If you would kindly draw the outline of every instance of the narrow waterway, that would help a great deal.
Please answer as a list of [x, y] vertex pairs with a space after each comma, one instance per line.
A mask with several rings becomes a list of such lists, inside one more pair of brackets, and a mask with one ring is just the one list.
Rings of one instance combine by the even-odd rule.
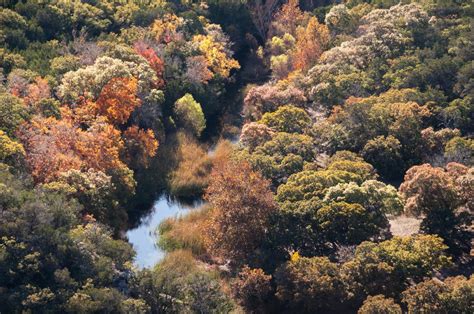
[[163, 258], [166, 253], [158, 247], [157, 242], [158, 238], [157, 233], [157, 228], [162, 221], [171, 217], [177, 217], [185, 213], [190, 210], [200, 207], [204, 201], [198, 200], [190, 204], [183, 204], [176, 200], [171, 200], [164, 195], [155, 201], [155, 202], [147, 215], [141, 218], [140, 223], [137, 228], [129, 229], [126, 234], [130, 242], [136, 251], [135, 264], [138, 268], [147, 268], [152, 267]]

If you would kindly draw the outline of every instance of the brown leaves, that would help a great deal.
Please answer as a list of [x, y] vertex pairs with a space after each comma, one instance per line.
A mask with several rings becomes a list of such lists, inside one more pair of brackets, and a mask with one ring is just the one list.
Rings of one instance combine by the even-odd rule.
[[73, 169], [79, 170], [92, 168], [97, 170], [106, 171], [113, 168], [121, 168], [126, 166], [119, 158], [119, 153], [123, 148], [124, 144], [120, 136], [120, 132], [111, 125], [106, 123], [95, 123], [86, 131], [76, 127], [70, 119], [57, 120], [53, 118], [47, 118], [35, 117], [29, 125], [24, 125], [20, 131], [20, 136], [27, 152], [26, 161], [36, 182], [48, 182], [57, 178], [60, 173]]
[[126, 152], [126, 158], [129, 163], [133, 163], [131, 162], [134, 161], [143, 166], [147, 166], [149, 159], [155, 156], [158, 146], [158, 142], [155, 138], [154, 132], [151, 130], [146, 130], [140, 129], [136, 126], [130, 126], [123, 134], [125, 140]]
[[229, 161], [229, 162], [217, 165], [211, 175], [211, 180], [206, 197], [214, 209], [210, 221], [207, 237], [211, 253], [226, 258], [230, 258], [237, 262], [242, 262], [252, 257], [264, 239], [267, 231], [269, 215], [277, 208], [269, 187], [269, 182], [258, 173], [253, 171], [248, 163], [244, 162]]

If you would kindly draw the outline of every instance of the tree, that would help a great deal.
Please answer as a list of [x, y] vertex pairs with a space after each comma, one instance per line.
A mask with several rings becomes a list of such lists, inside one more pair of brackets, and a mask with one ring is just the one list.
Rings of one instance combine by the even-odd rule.
[[29, 114], [27, 109], [20, 99], [8, 93], [0, 93], [0, 130], [4, 132], [10, 137], [14, 137], [17, 129], [19, 125], [23, 122], [28, 119]]
[[362, 306], [358, 311], [358, 314], [403, 314], [401, 307], [391, 298], [386, 298], [382, 295], [377, 295], [375, 296], [369, 296], [364, 302]]
[[195, 84], [207, 84], [214, 76], [212, 72], [208, 67], [206, 59], [204, 56], [198, 55], [200, 56], [194, 56], [186, 58], [186, 65], [187, 69], [186, 74], [186, 78], [191, 82]]
[[456, 181], [456, 176], [441, 168], [433, 167], [428, 164], [418, 166], [414, 166], [407, 171], [404, 182], [400, 187], [400, 191], [406, 200], [405, 211], [418, 216], [423, 215], [424, 218], [421, 226], [422, 230], [428, 233], [437, 234], [443, 238], [453, 252], [468, 251], [470, 247], [470, 238], [468, 229], [469, 214], [458, 212], [458, 208], [462, 208], [466, 202], [465, 198], [460, 197]]
[[468, 166], [474, 166], [474, 140], [472, 139], [461, 137], [454, 137], [446, 143], [444, 156], [448, 159], [449, 162], [455, 162], [464, 164]]
[[354, 301], [360, 303], [369, 295], [383, 294], [388, 297], [396, 297], [408, 286], [407, 277], [416, 282], [422, 281], [424, 277], [429, 276], [434, 272], [451, 265], [450, 259], [445, 252], [447, 248], [442, 239], [433, 235], [416, 235], [407, 237], [397, 237], [378, 243], [368, 242], [364, 242], [357, 247], [355, 253], [354, 258], [343, 265], [342, 269], [344, 281], [348, 286], [349, 292], [353, 293]]
[[[73, 106], [85, 99], [95, 101], [99, 96], [105, 86], [114, 79], [119, 85], [123, 83], [127, 89], [132, 88], [136, 85], [141, 95], [148, 96], [157, 79], [156, 73], [145, 59], [137, 55], [133, 49], [127, 47], [115, 46], [113, 47], [118, 50], [117, 54], [124, 59], [132, 60], [127, 62], [119, 59], [107, 56], [102, 56], [96, 59], [94, 63], [84, 68], [69, 72], [64, 75], [57, 89], [57, 94], [62, 102]], [[113, 85], [109, 85], [109, 89], [113, 90]], [[135, 83], [133, 78], [138, 79]], [[128, 97], [132, 97], [132, 93]]]
[[389, 137], [380, 136], [368, 141], [361, 152], [365, 160], [372, 164], [381, 176], [387, 179], [395, 179], [399, 177], [400, 173], [402, 173], [404, 168], [401, 152], [401, 145], [399, 140], [390, 135]]
[[326, 257], [314, 257], [310, 258], [304, 257], [298, 257], [296, 252], [293, 258], [278, 268], [274, 275], [277, 286], [276, 296], [291, 310], [305, 312], [309, 313], [315, 311], [327, 311], [340, 309], [342, 304], [346, 298], [342, 280], [341, 279], [338, 265], [332, 262]]
[[141, 42], [137, 42], [134, 46], [135, 51], [140, 55], [146, 59], [150, 66], [156, 73], [157, 79], [155, 83], [155, 87], [159, 88], [164, 86], [165, 83], [163, 79], [164, 71], [165, 71], [164, 62], [159, 58], [154, 50], [150, 47], [148, 47], [145, 43]]
[[330, 36], [327, 26], [318, 22], [316, 17], [311, 17], [306, 27], [298, 27], [295, 36], [296, 40], [294, 49], [291, 55], [293, 67], [294, 69], [306, 71], [316, 63], [328, 45]]
[[152, 313], [180, 313], [184, 312], [201, 313], [210, 313], [214, 312], [221, 313], [229, 312], [233, 309], [233, 305], [230, 299], [224, 292], [214, 272], [202, 269], [189, 251], [178, 250], [169, 254], [151, 270], [146, 269], [138, 272], [131, 284], [131, 291], [145, 300], [147, 304], [151, 306]]
[[247, 2], [246, 2], [254, 24], [257, 29], [260, 36], [263, 40], [266, 40], [268, 31], [274, 14], [278, 8], [280, 4], [280, 0], [271, 0], [267, 1], [257, 0], [252, 0]]
[[127, 242], [113, 239], [107, 227], [97, 223], [92, 219], [79, 220], [81, 208], [77, 201], [55, 192], [45, 191], [40, 188], [32, 189], [28, 181], [19, 180], [3, 167], [0, 171], [0, 203], [2, 208], [0, 230], [0, 287], [0, 311], [5, 312], [14, 312], [18, 310], [43, 312], [48, 311], [60, 312], [75, 299], [75, 304], [92, 305], [99, 310], [114, 309], [124, 296], [113, 287], [125, 279], [124, 274], [131, 271], [130, 267], [133, 255], [133, 249]]
[[63, 55], [65, 56], [60, 56], [52, 59], [50, 62], [51, 71], [54, 76], [58, 79], [62, 77], [65, 73], [72, 71], [76, 71], [80, 66], [80, 58], [76, 56], [72, 55]]
[[422, 138], [423, 142], [424, 154], [424, 160], [429, 162], [430, 161], [432, 162], [438, 158], [444, 153], [446, 145], [453, 138], [461, 136], [460, 130], [456, 129], [452, 129], [446, 128], [435, 131], [432, 126], [421, 131]]
[[0, 48], [0, 66], [3, 70], [1, 74], [6, 75], [7, 75], [15, 68], [23, 68], [26, 66], [26, 62], [23, 57], [19, 54], [15, 53], [11, 53], [8, 49]]
[[178, 125], [189, 131], [197, 137], [199, 137], [206, 126], [206, 121], [200, 104], [196, 102], [191, 94], [186, 94], [176, 101], [174, 107], [174, 112]]
[[400, 56], [406, 48], [413, 47], [415, 43], [423, 46], [425, 42], [424, 38], [428, 37], [436, 31], [428, 25], [430, 17], [418, 4], [408, 4], [406, 5], [395, 5], [388, 9], [372, 10], [361, 18], [356, 32], [352, 34], [353, 36], [323, 53], [318, 63], [309, 72], [305, 80], [305, 85], [310, 99], [323, 106], [333, 106], [341, 103], [350, 96], [364, 97], [375, 92], [374, 88], [380, 85], [380, 74], [384, 72], [388, 60]]
[[350, 33], [353, 31], [355, 24], [354, 18], [351, 14], [347, 8], [345, 4], [339, 4], [331, 7], [331, 8], [325, 17], [325, 23], [333, 35], [348, 33]]
[[274, 15], [269, 32], [270, 36], [279, 36], [287, 34], [295, 35], [297, 27], [303, 23], [306, 16], [304, 12], [300, 9], [299, 4], [299, 0], [289, 0], [281, 6], [281, 8]]
[[448, 107], [444, 108], [441, 113], [441, 115], [446, 124], [450, 127], [458, 128], [467, 132], [472, 131], [474, 108], [473, 103], [473, 99], [470, 95], [466, 97], [461, 99], [456, 99], [451, 102]]
[[197, 47], [198, 51], [204, 56], [208, 67], [217, 77], [228, 78], [231, 70], [240, 68], [238, 61], [232, 58], [230, 50], [228, 48], [229, 43], [227, 37], [222, 32], [221, 27], [215, 24], [211, 24], [206, 27], [208, 35], [194, 35], [192, 41]]
[[156, 140], [154, 132], [150, 129], [146, 130], [140, 129], [136, 126], [131, 126], [123, 132], [124, 141], [126, 152], [126, 160], [129, 165], [133, 165], [147, 167], [149, 163], [150, 159], [154, 157], [158, 148], [158, 141]]
[[209, 223], [207, 235], [210, 251], [223, 257], [231, 259], [233, 263], [243, 263], [253, 260], [264, 245], [267, 234], [269, 218], [276, 208], [268, 182], [258, 173], [253, 171], [248, 163], [232, 161], [214, 168], [211, 174], [209, 187], [206, 192], [206, 198], [213, 208]]
[[152, 26], [152, 31], [155, 37], [158, 42], [162, 42], [166, 44], [177, 40], [180, 36], [180, 28], [184, 25], [184, 20], [183, 18], [171, 13], [167, 13], [161, 18], [155, 20]]
[[382, 213], [372, 212], [359, 204], [351, 204], [343, 202], [334, 202], [319, 209], [316, 214], [316, 219], [318, 223], [319, 234], [328, 242], [340, 245], [351, 245], [358, 244], [365, 240], [376, 238], [381, 235], [381, 231], [388, 228], [388, 221]]
[[251, 163], [254, 168], [261, 172], [264, 177], [272, 180], [275, 185], [285, 181], [292, 174], [303, 170], [304, 161], [312, 161], [314, 157], [314, 149], [311, 137], [302, 134], [279, 132], [273, 134], [272, 139], [257, 147], [253, 152], [246, 150], [240, 151], [239, 158], [246, 160]]
[[252, 87], [247, 93], [244, 100], [244, 107], [243, 112], [246, 117], [257, 120], [260, 119], [263, 114], [267, 112], [274, 112], [278, 107], [290, 104], [301, 108], [306, 102], [307, 100], [302, 90], [292, 85], [286, 86], [282, 84], [278, 85], [272, 85], [268, 83], [267, 84]]
[[141, 105], [141, 101], [137, 96], [137, 79], [133, 78], [113, 78], [103, 87], [96, 102], [97, 110], [98, 114], [106, 117], [109, 122], [116, 125], [124, 124], [129, 118], [132, 112]]
[[386, 215], [391, 215], [395, 216], [401, 214], [404, 208], [404, 202], [398, 194], [398, 191], [394, 187], [375, 180], [368, 180], [359, 185], [354, 182], [341, 183], [329, 188], [328, 189], [324, 197], [324, 202], [329, 202], [334, 201], [360, 204], [365, 208], [375, 213], [380, 212]]
[[13, 163], [17, 162], [19, 158], [23, 157], [25, 154], [25, 150], [21, 144], [9, 138], [4, 131], [0, 130], [0, 162]]
[[41, 185], [45, 191], [56, 192], [61, 192], [77, 199], [84, 208], [84, 214], [89, 214], [99, 221], [117, 227], [126, 220], [126, 218], [118, 203], [116, 188], [112, 182], [111, 177], [102, 172], [91, 169], [83, 172], [73, 169], [60, 174], [57, 180], [53, 182]]
[[[369, 141], [379, 136], [392, 136], [400, 142], [400, 153], [405, 164], [411, 165], [420, 161], [423, 154], [423, 141], [421, 133], [431, 113], [427, 106], [420, 106], [415, 100], [421, 96], [413, 90], [408, 89], [404, 90], [391, 90], [378, 96], [374, 96], [367, 98], [349, 98], [342, 107], [335, 107], [327, 121], [315, 126], [315, 136], [322, 145], [327, 146], [334, 151], [344, 149], [355, 151], [362, 151]], [[327, 131], [328, 127], [333, 130]]]
[[124, 144], [119, 131], [109, 124], [101, 122], [95, 122], [86, 132], [76, 127], [71, 120], [67, 119], [44, 118], [36, 117], [28, 125], [24, 125], [20, 131], [20, 136], [26, 151], [26, 161], [36, 182], [47, 182], [54, 181], [60, 173], [73, 169], [77, 170], [91, 168], [106, 172], [127, 167], [120, 159], [120, 153], [123, 149]]
[[3, 8], [0, 12], [0, 23], [2, 31], [1, 32], [2, 41], [11, 49], [17, 48], [22, 49], [26, 48], [28, 41], [26, 37], [26, 33], [28, 26], [25, 18], [16, 12], [11, 10], [7, 8]]
[[361, 178], [356, 174], [347, 171], [323, 170], [319, 171], [309, 170], [304, 170], [289, 177], [287, 182], [279, 186], [277, 192], [277, 201], [281, 203], [288, 202], [295, 202], [309, 200], [315, 198], [323, 198], [327, 190], [327, 189], [340, 183], [357, 182], [362, 182]]
[[311, 122], [311, 119], [307, 113], [302, 109], [289, 105], [280, 107], [274, 112], [268, 112], [263, 115], [259, 123], [265, 124], [273, 130], [277, 132], [298, 133], [305, 133], [305, 131], [309, 126]]
[[471, 312], [473, 308], [472, 301], [474, 297], [474, 278], [472, 275], [469, 279], [463, 276], [449, 277], [442, 281], [436, 278], [422, 282], [408, 288], [403, 294], [403, 302], [408, 306], [408, 313], [434, 312], [447, 313], [466, 313]]
[[[47, 80], [38, 76], [33, 83], [29, 84], [25, 93], [25, 97], [23, 97], [23, 102], [31, 108], [37, 109], [37, 103], [43, 99], [50, 98], [51, 96], [51, 91]], [[12, 94], [15, 94], [15, 91], [12, 91]]]
[[260, 146], [271, 140], [273, 134], [274, 134], [273, 130], [264, 124], [259, 123], [255, 122], [251, 122], [243, 125], [239, 141], [241, 143], [248, 148], [250, 152], [254, 151], [256, 147]]

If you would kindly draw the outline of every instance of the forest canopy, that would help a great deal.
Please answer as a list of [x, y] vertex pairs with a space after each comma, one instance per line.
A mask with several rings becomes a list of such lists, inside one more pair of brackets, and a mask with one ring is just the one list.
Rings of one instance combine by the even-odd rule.
[[[0, 5], [0, 313], [474, 313], [473, 238], [474, 182], [474, 10], [472, 0], [215, 0], [199, 1], [159, 0], [140, 1], [84, 0], [4, 0]], [[171, 202], [198, 202], [204, 206], [162, 220], [153, 236], [164, 256], [152, 267], [142, 269], [135, 264], [137, 253], [126, 232], [142, 222], [160, 196]]]

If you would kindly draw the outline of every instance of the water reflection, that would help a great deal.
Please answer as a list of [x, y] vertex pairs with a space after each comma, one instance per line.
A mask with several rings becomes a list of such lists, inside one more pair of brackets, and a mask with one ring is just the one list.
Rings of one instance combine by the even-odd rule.
[[140, 268], [148, 268], [153, 266], [167, 254], [156, 245], [157, 239], [156, 230], [159, 224], [165, 219], [171, 217], [177, 217], [190, 209], [194, 209], [200, 207], [204, 201], [198, 200], [191, 203], [184, 204], [176, 200], [172, 200], [165, 196], [161, 196], [154, 204], [152, 208], [148, 214], [140, 219], [140, 224], [136, 228], [128, 230], [126, 234], [130, 243], [132, 244], [136, 252], [135, 265]]

